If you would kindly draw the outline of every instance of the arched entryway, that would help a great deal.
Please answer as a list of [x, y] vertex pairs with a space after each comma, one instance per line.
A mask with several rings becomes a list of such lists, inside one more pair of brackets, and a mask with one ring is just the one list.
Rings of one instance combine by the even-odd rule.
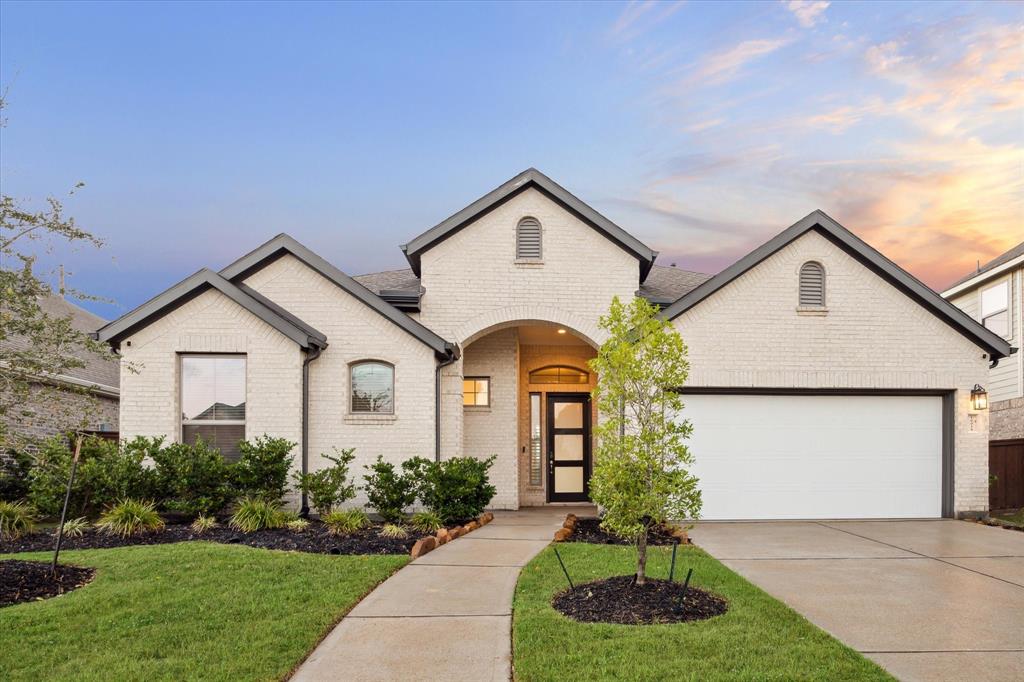
[[462, 452], [477, 457], [497, 456], [492, 477], [506, 506], [533, 506], [551, 503], [587, 501], [592, 463], [592, 434], [597, 415], [589, 397], [597, 379], [588, 362], [596, 355], [596, 343], [584, 333], [561, 324], [538, 320], [503, 321], [471, 335], [462, 348]]

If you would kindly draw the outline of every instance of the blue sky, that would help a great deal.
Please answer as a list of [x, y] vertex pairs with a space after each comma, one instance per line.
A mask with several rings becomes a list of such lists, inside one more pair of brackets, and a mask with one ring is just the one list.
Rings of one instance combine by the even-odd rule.
[[75, 286], [118, 302], [87, 307], [113, 318], [203, 266], [219, 267], [281, 231], [288, 232], [351, 274], [405, 266], [399, 246], [528, 166], [536, 166], [663, 254], [658, 262], [713, 273], [815, 208], [821, 208], [937, 288], [1024, 238], [1024, 5], [1007, 3], [831, 3], [820, 1], [744, 3], [286, 4], [0, 3], [0, 82], [7, 99], [0, 149], [3, 191], [33, 206], [86, 182], [65, 205], [78, 222], [107, 239], [102, 250], [58, 248], [40, 263], [66, 262]]

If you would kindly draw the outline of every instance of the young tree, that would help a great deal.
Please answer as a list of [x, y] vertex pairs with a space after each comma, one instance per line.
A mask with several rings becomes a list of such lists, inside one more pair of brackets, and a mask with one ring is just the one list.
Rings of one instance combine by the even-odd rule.
[[600, 326], [610, 334], [589, 366], [598, 374], [598, 383], [592, 394], [602, 417], [595, 432], [598, 438], [594, 470], [590, 483], [591, 499], [603, 509], [602, 527], [618, 536], [635, 541], [637, 548], [636, 584], [645, 584], [648, 532], [666, 521], [698, 518], [701, 507], [701, 495], [696, 477], [688, 472], [694, 460], [684, 441], [691, 434], [691, 425], [677, 416], [684, 405], [677, 389], [684, 384], [688, 374], [687, 349], [679, 333], [666, 321], [657, 317], [657, 309], [643, 298], [636, 298], [626, 306], [616, 296], [608, 313], [600, 319]]

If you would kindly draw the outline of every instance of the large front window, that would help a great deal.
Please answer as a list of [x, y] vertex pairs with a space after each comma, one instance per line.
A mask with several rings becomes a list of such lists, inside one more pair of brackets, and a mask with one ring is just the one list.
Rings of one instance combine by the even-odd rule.
[[228, 461], [236, 461], [240, 455], [238, 443], [245, 438], [246, 400], [246, 358], [242, 355], [182, 355], [181, 360], [181, 408], [182, 442], [193, 445], [199, 438], [217, 448]]
[[379, 413], [390, 414], [394, 412], [394, 367], [389, 364], [377, 361], [366, 361], [353, 364], [350, 369], [351, 385], [351, 413]]

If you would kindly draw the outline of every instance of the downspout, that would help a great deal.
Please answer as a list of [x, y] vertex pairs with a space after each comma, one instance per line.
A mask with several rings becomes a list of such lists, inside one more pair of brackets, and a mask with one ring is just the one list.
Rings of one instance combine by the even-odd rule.
[[445, 359], [438, 362], [435, 373], [435, 462], [441, 462], [441, 372], [443, 368], [456, 362], [459, 358], [457, 347], [449, 347], [447, 354]]
[[[309, 364], [319, 357], [323, 349], [318, 346], [313, 346], [304, 359], [302, 369], [302, 437], [301, 460], [301, 472], [304, 478], [308, 472], [308, 446], [309, 424]], [[300, 518], [308, 518], [309, 514], [308, 496], [304, 489], [301, 496]]]

